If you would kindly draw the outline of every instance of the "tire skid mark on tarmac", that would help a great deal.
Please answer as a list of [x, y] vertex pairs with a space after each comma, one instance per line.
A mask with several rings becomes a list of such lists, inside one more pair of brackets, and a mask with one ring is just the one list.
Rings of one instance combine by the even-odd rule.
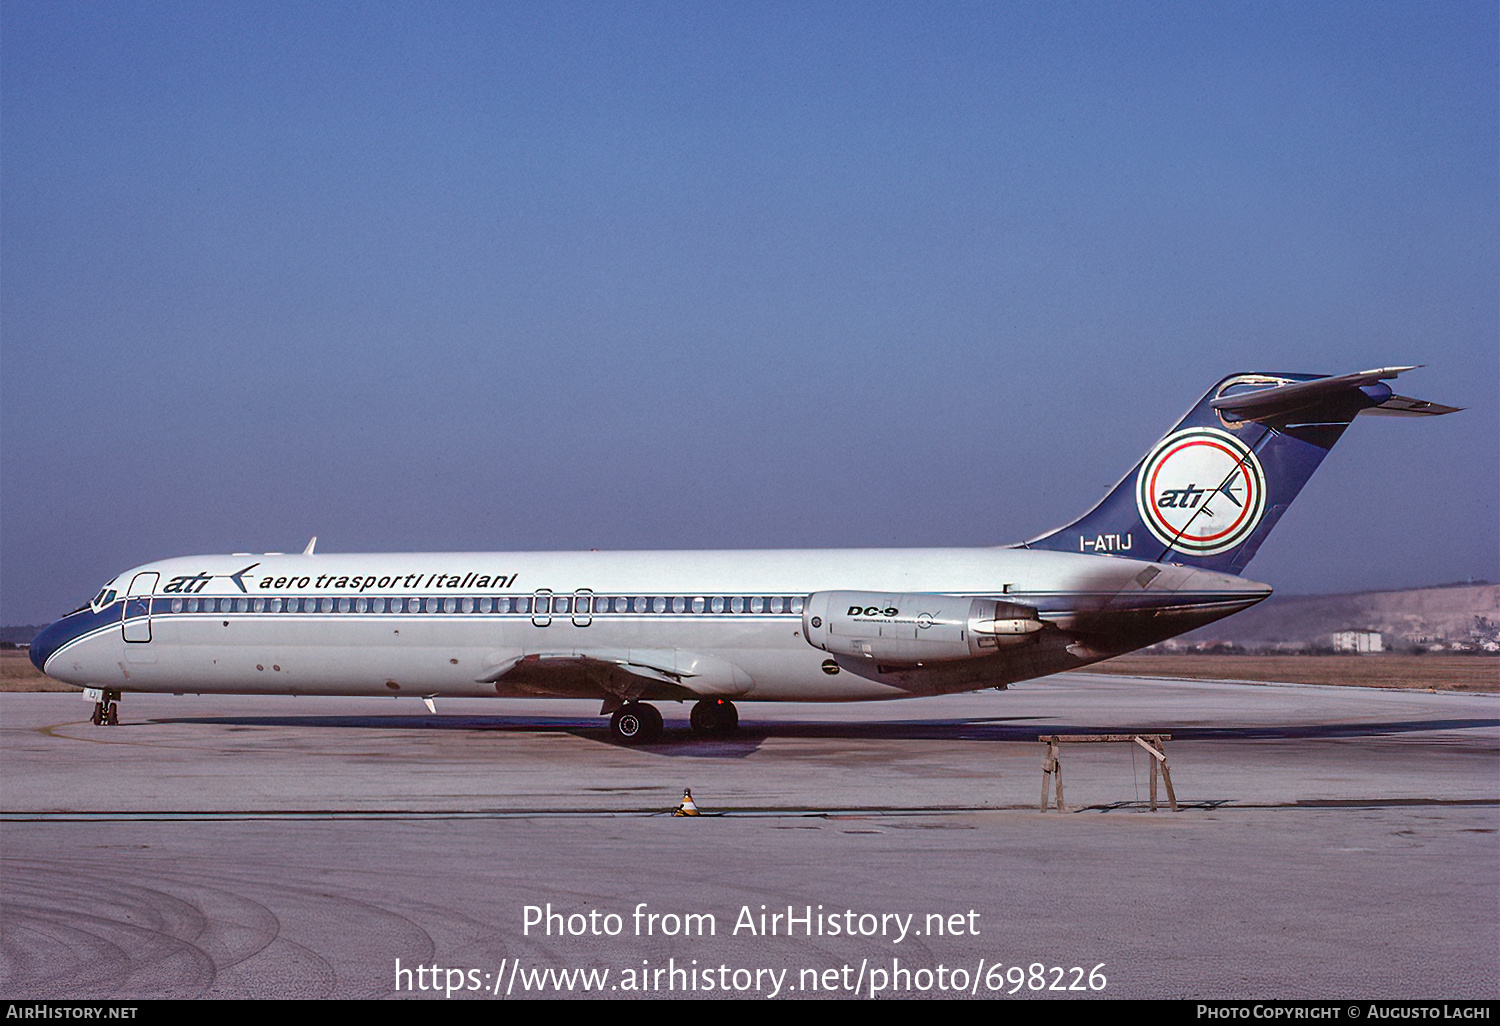
[[[161, 997], [222, 996], [277, 997], [383, 996], [389, 993], [389, 973], [383, 971], [375, 983], [342, 977], [319, 952], [333, 950], [352, 932], [371, 939], [376, 964], [393, 965], [395, 956], [412, 961], [431, 957], [436, 947], [429, 932], [408, 916], [363, 897], [337, 892], [337, 887], [289, 886], [258, 880], [224, 881], [220, 875], [189, 872], [127, 884], [118, 880], [132, 868], [106, 859], [65, 858], [53, 861], [5, 859], [6, 893], [0, 911], [0, 990], [36, 997], [124, 996]], [[471, 935], [480, 924], [472, 924], [461, 932]]]
[[[227, 751], [223, 744], [188, 743], [184, 738], [163, 737], [156, 736], [135, 738], [116, 733], [121, 728], [126, 728], [157, 725], [160, 721], [152, 720], [129, 723], [123, 722], [108, 728], [101, 728], [85, 720], [72, 720], [31, 728], [29, 732], [52, 738], [89, 744], [108, 745], [141, 748], [207, 752], [216, 755], [222, 755]], [[86, 733], [82, 736], [61, 732], [65, 728], [80, 728]], [[253, 746], [246, 745], [240, 750], [253, 751]]]
[[6, 957], [0, 981], [11, 993], [43, 993], [66, 997], [92, 993], [129, 993], [152, 997], [199, 992], [213, 983], [214, 962], [180, 932], [201, 930], [202, 916], [190, 904], [156, 889], [119, 882], [107, 869], [81, 877], [39, 864], [19, 864], [6, 860], [6, 894], [0, 917]]
[[[120, 902], [104, 917], [78, 884], [80, 880], [128, 875], [135, 867], [117, 854], [94, 858], [63, 855], [45, 860], [4, 859], [7, 884], [6, 934], [15, 938], [45, 922], [84, 923], [84, 932], [115, 933], [116, 955], [80, 954], [72, 949], [89, 942], [75, 935], [73, 945], [53, 943], [45, 960], [23, 955], [36, 944], [0, 945], [0, 988], [75, 997], [84, 989], [106, 995], [297, 997], [381, 997], [389, 995], [395, 958], [409, 965], [432, 959], [442, 949], [488, 950], [496, 964], [508, 954], [496, 935], [495, 925], [449, 907], [407, 901], [393, 909], [387, 889], [366, 885], [366, 877], [329, 874], [326, 884], [287, 884], [285, 877], [299, 866], [260, 864], [227, 881], [222, 871], [176, 866], [170, 877], [136, 877], [147, 906], [145, 912]], [[213, 969], [213, 978], [162, 980], [121, 968], [129, 951], [163, 937], [173, 945], [187, 945]], [[360, 936], [362, 966], [340, 972], [319, 953], [346, 949], [350, 934]], [[25, 887], [11, 885], [29, 869], [34, 901], [23, 908], [10, 899]], [[76, 965], [111, 964], [113, 972], [79, 976]], [[126, 924], [133, 930], [119, 937], [120, 919], [141, 921]], [[158, 928], [159, 938], [141, 925], [150, 921]]]

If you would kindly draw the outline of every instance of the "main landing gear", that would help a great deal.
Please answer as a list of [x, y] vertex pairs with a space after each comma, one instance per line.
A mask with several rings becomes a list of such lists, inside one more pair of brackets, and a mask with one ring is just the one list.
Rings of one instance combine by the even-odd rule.
[[118, 702], [121, 692], [114, 690], [105, 690], [102, 694], [102, 700], [95, 703], [91, 721], [95, 725], [119, 725]]
[[632, 700], [613, 712], [610, 722], [610, 733], [613, 739], [624, 744], [640, 744], [649, 743], [659, 738], [663, 728], [663, 721], [660, 713], [654, 706]]
[[[662, 733], [663, 723], [661, 713], [651, 704], [632, 700], [618, 708], [612, 715], [609, 728], [612, 739], [618, 743], [630, 745], [650, 743], [659, 739]], [[724, 735], [733, 732], [738, 726], [738, 713], [733, 703], [725, 699], [704, 699], [697, 702], [691, 710], [690, 721], [693, 731], [700, 736]]]
[[690, 723], [694, 732], [704, 736], [729, 734], [738, 728], [738, 713], [733, 703], [725, 699], [702, 699], [694, 705], [690, 714]]

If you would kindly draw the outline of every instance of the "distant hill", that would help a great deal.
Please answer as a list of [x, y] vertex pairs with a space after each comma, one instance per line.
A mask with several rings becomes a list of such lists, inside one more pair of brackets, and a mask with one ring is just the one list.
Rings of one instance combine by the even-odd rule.
[[10, 646], [27, 647], [35, 636], [43, 629], [45, 625], [23, 625], [17, 626], [0, 627], [0, 645]]
[[1381, 632], [1387, 649], [1408, 649], [1458, 643], [1482, 647], [1485, 642], [1500, 643], [1500, 584], [1469, 583], [1407, 590], [1304, 596], [1273, 596], [1257, 606], [1175, 640], [1184, 645], [1227, 643], [1250, 649], [1325, 647], [1334, 632], [1352, 630]]

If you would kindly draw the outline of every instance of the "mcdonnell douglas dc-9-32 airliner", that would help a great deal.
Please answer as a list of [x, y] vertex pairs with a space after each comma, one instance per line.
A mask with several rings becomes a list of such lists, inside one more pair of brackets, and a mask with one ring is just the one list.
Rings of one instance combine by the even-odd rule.
[[615, 740], [631, 744], [659, 738], [663, 719], [651, 701], [691, 701], [691, 727], [706, 735], [737, 727], [736, 701], [874, 701], [992, 688], [1073, 669], [1164, 640], [1247, 608], [1272, 589], [1239, 576], [1328, 451], [1358, 414], [1435, 415], [1456, 409], [1397, 395], [1384, 383], [1412, 367], [1392, 367], [1339, 376], [1278, 373], [1237, 373], [1218, 382], [1091, 511], [1069, 525], [1018, 545], [990, 548], [885, 550], [330, 554], [242, 554], [165, 559], [129, 569], [105, 585], [91, 602], [45, 628], [31, 644], [30, 659], [48, 676], [83, 687], [95, 701], [94, 723], [118, 723], [118, 701], [123, 692], [325, 695], [442, 697], [554, 697], [599, 699]]

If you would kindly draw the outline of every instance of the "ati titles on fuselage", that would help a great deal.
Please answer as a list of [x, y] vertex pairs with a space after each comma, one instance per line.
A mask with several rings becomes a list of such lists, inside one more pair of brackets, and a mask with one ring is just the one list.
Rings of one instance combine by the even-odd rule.
[[[320, 589], [356, 591], [395, 589], [509, 589], [515, 586], [516, 574], [484, 574], [471, 572], [462, 575], [441, 573], [394, 575], [337, 575], [333, 574], [273, 577], [267, 576], [260, 579], [257, 588], [264, 590], [295, 590]], [[200, 572], [194, 575], [184, 575], [171, 578], [161, 590], [168, 594], [199, 594], [217, 575]]]

